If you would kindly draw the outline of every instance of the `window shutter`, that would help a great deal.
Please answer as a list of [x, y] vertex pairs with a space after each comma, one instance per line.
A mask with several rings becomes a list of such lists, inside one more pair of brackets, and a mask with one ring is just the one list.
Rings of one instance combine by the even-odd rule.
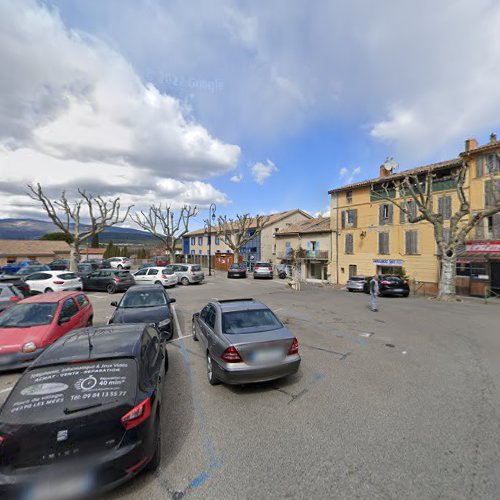
[[405, 234], [405, 254], [409, 255], [410, 254], [410, 250], [411, 238], [410, 231], [406, 231]]
[[452, 200], [451, 196], [447, 196], [446, 200], [446, 218], [449, 219], [451, 218], [452, 212]]
[[444, 213], [443, 204], [444, 199], [443, 197], [439, 197], [438, 200], [438, 212], [444, 219]]
[[484, 159], [481, 155], [480, 157], [476, 158], [476, 177], [482, 177], [484, 174]]
[[353, 209], [352, 211], [353, 215], [352, 221], [353, 220], [352, 226], [355, 228], [357, 227], [357, 209]]
[[[404, 224], [406, 221], [406, 216], [405, 212], [401, 209], [400, 210], [400, 224]], [[408, 205], [404, 202], [403, 202], [402, 206], [405, 208], [407, 208]]]
[[493, 215], [493, 237], [496, 238], [500, 238], [500, 213]]
[[379, 206], [379, 225], [385, 225], [384, 214], [384, 205], [382, 204], [380, 205]]
[[346, 211], [342, 211], [341, 214], [341, 228], [344, 229], [345, 229], [346, 215]]
[[379, 254], [383, 254], [384, 253], [383, 248], [383, 234], [385, 233], [379, 233], [379, 239], [378, 243], [379, 247]]
[[493, 186], [493, 180], [489, 180], [485, 182], [485, 205], [489, 207], [490, 206], [494, 205]]
[[413, 235], [413, 241], [412, 250], [414, 255], [417, 254], [418, 254], [418, 235], [417, 231], [412, 231]]
[[388, 207], [388, 224], [392, 225], [393, 223], [393, 215], [394, 209], [393, 211], [394, 206], [391, 204], [389, 204]]

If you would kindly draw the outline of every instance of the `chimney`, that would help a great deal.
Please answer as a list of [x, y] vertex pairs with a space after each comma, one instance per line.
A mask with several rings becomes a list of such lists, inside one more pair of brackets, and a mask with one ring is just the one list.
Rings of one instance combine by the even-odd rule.
[[493, 133], [493, 131], [490, 135], [490, 143], [494, 143], [498, 140], [497, 139], [496, 133]]
[[385, 177], [393, 173], [385, 168], [385, 164], [384, 164], [380, 166], [380, 177]]
[[478, 143], [476, 139], [472, 138], [471, 139], [467, 139], [465, 142], [465, 152], [468, 152], [478, 148]]

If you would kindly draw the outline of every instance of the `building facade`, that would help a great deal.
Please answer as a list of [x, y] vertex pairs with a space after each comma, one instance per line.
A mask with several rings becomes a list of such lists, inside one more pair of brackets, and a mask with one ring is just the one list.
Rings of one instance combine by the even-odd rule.
[[36, 260], [43, 264], [47, 264], [56, 259], [69, 259], [70, 253], [70, 247], [66, 242], [62, 241], [28, 240], [0, 240], [0, 267], [17, 261], [28, 260]]
[[[477, 140], [467, 140], [465, 151], [455, 159], [396, 173], [386, 170], [383, 165], [377, 178], [344, 186], [330, 191], [331, 199], [332, 258], [329, 270], [330, 281], [344, 285], [350, 276], [392, 273], [403, 270], [420, 292], [435, 293], [439, 282], [440, 264], [432, 225], [428, 222], [409, 223], [404, 213], [387, 199], [387, 194], [396, 201], [401, 201], [399, 183], [407, 174], [418, 175], [433, 171], [433, 211], [441, 213], [446, 222], [458, 208], [459, 204], [453, 175], [465, 160], [467, 167], [467, 176], [464, 187], [473, 213], [492, 203], [491, 197], [492, 183], [500, 184], [500, 142], [493, 133], [488, 144], [478, 147]], [[497, 214], [484, 221], [474, 234], [469, 235], [470, 240], [462, 251], [457, 267], [457, 284], [459, 292], [481, 295], [487, 287], [500, 287], [500, 241], [500, 218]], [[386, 192], [383, 186], [390, 187]]]
[[296, 267], [296, 276], [303, 281], [325, 282], [329, 281], [329, 266], [331, 259], [331, 230], [329, 217], [319, 217], [293, 224], [281, 230], [275, 234], [276, 248], [276, 257], [278, 262]]

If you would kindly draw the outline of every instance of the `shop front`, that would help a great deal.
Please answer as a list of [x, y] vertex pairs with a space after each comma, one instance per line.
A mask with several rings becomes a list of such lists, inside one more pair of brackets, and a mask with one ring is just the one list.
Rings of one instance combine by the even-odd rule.
[[395, 259], [374, 259], [373, 262], [376, 268], [376, 274], [400, 274], [401, 270], [403, 266], [404, 262], [403, 260]]
[[465, 252], [457, 262], [456, 273], [457, 289], [457, 293], [466, 295], [481, 296], [496, 294], [500, 294], [500, 240], [466, 241]]

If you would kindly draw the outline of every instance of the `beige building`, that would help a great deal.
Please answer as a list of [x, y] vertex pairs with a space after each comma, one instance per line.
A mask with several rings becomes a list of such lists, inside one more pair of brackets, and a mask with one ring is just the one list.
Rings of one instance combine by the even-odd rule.
[[62, 241], [21, 240], [0, 240], [0, 266], [18, 261], [27, 260], [36, 260], [44, 264], [48, 263], [56, 259], [68, 259], [70, 255], [70, 247], [66, 242]]
[[313, 218], [290, 225], [276, 233], [275, 237], [276, 245], [276, 255], [278, 262], [296, 266], [297, 274], [300, 280], [309, 281], [320, 281], [325, 282], [329, 280], [328, 267], [331, 260], [331, 230], [329, 217], [320, 217], [318, 218]]
[[[277, 251], [275, 238], [275, 234], [284, 229], [294, 224], [312, 219], [312, 216], [299, 209], [296, 209], [274, 214], [268, 216], [261, 234], [249, 241], [240, 251], [240, 257], [251, 269], [254, 262], [261, 261], [276, 262], [277, 257], [276, 253]], [[191, 256], [192, 259], [196, 256], [207, 256], [210, 254], [209, 249], [211, 245], [211, 254], [215, 256], [216, 262], [219, 261], [222, 267], [227, 267], [232, 261], [232, 250], [228, 247], [223, 238], [216, 236], [216, 229], [212, 227], [212, 234], [210, 240], [206, 229], [199, 229], [186, 234], [184, 238], [183, 252], [185, 256]]]

